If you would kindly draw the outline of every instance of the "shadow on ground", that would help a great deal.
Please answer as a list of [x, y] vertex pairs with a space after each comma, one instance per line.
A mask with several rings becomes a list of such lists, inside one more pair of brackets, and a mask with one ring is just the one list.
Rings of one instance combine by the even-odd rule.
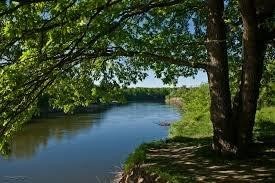
[[275, 144], [271, 146], [270, 142], [266, 147], [264, 143], [256, 144], [258, 150], [253, 152], [252, 156], [249, 155], [243, 159], [231, 159], [231, 160], [219, 158], [213, 154], [209, 145], [212, 139], [208, 138], [196, 139], [186, 138], [177, 138], [179, 139], [168, 140], [167, 142], [153, 146], [147, 149], [147, 154], [144, 166], [147, 168], [151, 169], [169, 180], [180, 183], [185, 182], [271, 182], [275, 181]]

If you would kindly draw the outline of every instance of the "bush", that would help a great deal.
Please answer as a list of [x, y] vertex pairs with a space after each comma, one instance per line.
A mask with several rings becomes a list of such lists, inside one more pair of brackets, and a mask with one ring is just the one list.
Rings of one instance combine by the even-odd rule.
[[198, 87], [189, 89], [184, 89], [184, 93], [179, 91], [174, 95], [178, 95], [180, 92], [180, 95], [183, 100], [183, 106], [182, 110], [183, 112], [183, 116], [181, 120], [175, 123], [171, 126], [169, 136], [172, 137], [195, 137], [195, 138], [212, 136], [212, 125], [210, 119], [210, 113], [209, 111], [210, 101], [208, 85], [205, 84]]
[[256, 121], [254, 129], [254, 136], [256, 139], [270, 137], [274, 137], [275, 127], [275, 107], [265, 107], [257, 111], [256, 117]]

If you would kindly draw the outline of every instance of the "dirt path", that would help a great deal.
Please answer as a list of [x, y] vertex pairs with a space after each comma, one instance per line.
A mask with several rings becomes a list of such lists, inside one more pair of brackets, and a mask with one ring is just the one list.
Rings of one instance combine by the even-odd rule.
[[203, 143], [199, 145], [193, 145], [192, 143], [176, 142], [172, 142], [168, 143], [165, 143], [159, 147], [154, 148], [154, 147], [148, 149], [146, 163], [142, 166], [153, 168], [151, 169], [156, 169], [164, 175], [168, 175], [175, 180], [175, 182], [241, 182], [275, 182], [275, 148], [273, 147], [267, 146], [263, 148], [251, 157], [246, 157], [242, 160], [225, 160], [220, 158], [216, 158], [211, 151], [209, 146]]

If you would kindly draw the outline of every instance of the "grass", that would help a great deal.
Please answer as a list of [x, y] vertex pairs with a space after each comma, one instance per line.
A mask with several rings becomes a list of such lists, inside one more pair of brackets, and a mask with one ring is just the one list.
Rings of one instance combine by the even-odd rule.
[[251, 160], [249, 156], [245, 159], [224, 159], [214, 155], [209, 145], [212, 138], [195, 138], [179, 137], [181, 138], [168, 139], [167, 141], [163, 141], [156, 146], [155, 144], [147, 144], [146, 148], [142, 149], [143, 153], [146, 154], [146, 158], [141, 160], [143, 161], [138, 164], [150, 174], [154, 173], [161, 177], [162, 182], [180, 183], [191, 182], [272, 182], [275, 178], [275, 172], [274, 168], [275, 158], [275, 153], [258, 156], [253, 157]]
[[126, 173], [129, 173], [132, 168], [137, 165], [144, 163], [144, 162], [146, 158], [146, 150], [149, 146], [150, 148], [150, 144], [144, 144], [146, 143], [142, 144], [136, 149], [135, 150], [134, 152], [129, 155], [125, 163], [124, 162], [124, 166], [123, 168]]
[[211, 121], [210, 122], [210, 117], [209, 112], [205, 112], [199, 114], [189, 113], [185, 115], [184, 114], [184, 118], [177, 122], [172, 124], [169, 130], [169, 136], [170, 138], [179, 137], [189, 137], [196, 138], [211, 137], [213, 133]]
[[254, 138], [257, 139], [270, 138], [274, 137], [275, 133], [275, 107], [265, 107], [256, 112], [256, 121], [254, 129]]
[[[210, 119], [210, 114], [207, 112], [202, 113], [198, 114], [193, 114], [195, 113], [191, 112], [187, 114], [181, 119], [181, 120], [171, 125], [170, 129], [169, 130], [169, 137], [173, 138], [176, 137], [188, 137], [197, 138], [206, 137], [210, 137], [213, 135], [212, 126]], [[254, 137], [255, 139], [262, 138], [266, 138], [271, 137], [275, 135], [275, 107], [263, 107], [263, 108], [257, 111], [254, 129]]]
[[[191, 111], [185, 115], [183, 119], [177, 122], [170, 127], [170, 134], [167, 140], [158, 141], [150, 143], [142, 144], [134, 153], [130, 155], [125, 164], [124, 168], [126, 172], [131, 170], [134, 166], [141, 165], [147, 172], [157, 174], [162, 178], [163, 182], [168, 181], [172, 183], [197, 182], [221, 182], [225, 181], [230, 182], [262, 182], [275, 180], [275, 151], [274, 146], [268, 147], [258, 155], [253, 155], [251, 162], [249, 155], [246, 160], [236, 159], [230, 160], [215, 156], [210, 147], [212, 132], [212, 126], [209, 117], [209, 113], [202, 110], [201, 114], [196, 114]], [[275, 134], [275, 107], [265, 107], [258, 111], [257, 110], [254, 132], [255, 139], [272, 138]]]
[[210, 103], [208, 86], [206, 85], [202, 85], [201, 87], [190, 89], [184, 92], [179, 94], [183, 99], [183, 101], [185, 101], [182, 109], [183, 113], [183, 118], [179, 121], [171, 125], [170, 129], [169, 130], [169, 136], [170, 138], [179, 137], [189, 137], [196, 138], [211, 137], [213, 133], [212, 126], [210, 119], [210, 115], [209, 110]]

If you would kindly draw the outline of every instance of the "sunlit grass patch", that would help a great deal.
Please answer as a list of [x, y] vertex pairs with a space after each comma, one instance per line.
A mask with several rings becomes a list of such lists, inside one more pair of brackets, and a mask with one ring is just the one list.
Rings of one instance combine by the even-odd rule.
[[274, 137], [275, 133], [275, 107], [265, 107], [257, 111], [256, 117], [256, 121], [254, 129], [254, 136], [256, 139], [259, 138], [263, 138]]
[[196, 114], [193, 115], [193, 113], [186, 114], [181, 120], [177, 122], [172, 124], [169, 130], [169, 137], [191, 137], [196, 138], [207, 137], [211, 137], [213, 133], [213, 130], [212, 125], [209, 118], [209, 113], [205, 112], [207, 113], [202, 113], [198, 115]]

